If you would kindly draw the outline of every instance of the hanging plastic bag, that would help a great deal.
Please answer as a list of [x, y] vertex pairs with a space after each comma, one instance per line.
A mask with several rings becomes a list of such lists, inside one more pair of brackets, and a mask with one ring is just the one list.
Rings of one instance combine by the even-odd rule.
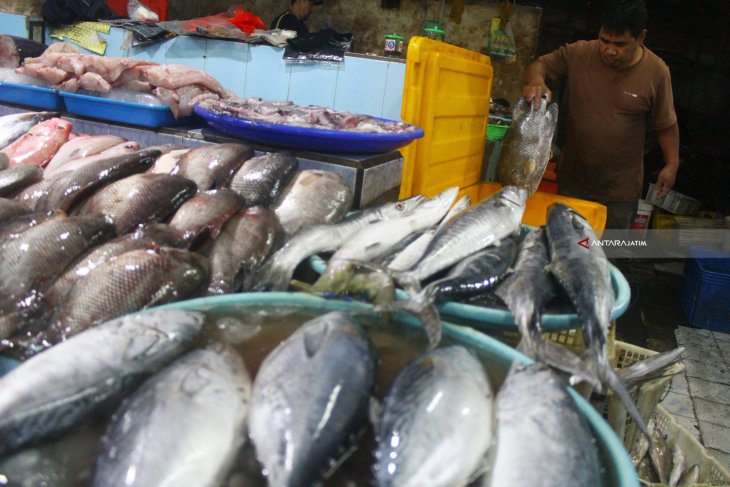
[[497, 17], [492, 19], [488, 42], [487, 51], [490, 56], [500, 59], [504, 59], [508, 62], [514, 62], [516, 59], [516, 46], [510, 23], [501, 29], [501, 19]]
[[266, 25], [261, 18], [242, 8], [235, 9], [234, 16], [228, 19], [228, 22], [239, 28], [242, 31], [249, 35], [253, 34], [255, 30], [266, 30]]

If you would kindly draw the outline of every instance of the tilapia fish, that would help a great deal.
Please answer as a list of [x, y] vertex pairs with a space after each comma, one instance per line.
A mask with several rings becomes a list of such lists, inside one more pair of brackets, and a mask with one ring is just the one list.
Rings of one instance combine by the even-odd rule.
[[492, 467], [484, 485], [490, 487], [524, 487], [547, 486], [579, 487], [604, 485], [601, 478], [601, 466], [595, 440], [587, 422], [568, 393], [567, 384], [557, 373], [542, 365], [535, 364], [527, 366], [514, 362], [504, 383], [497, 394], [496, 407], [496, 426], [498, 439]]
[[228, 220], [219, 236], [201, 249], [200, 253], [208, 258], [210, 265], [210, 280], [207, 291], [209, 295], [222, 294], [235, 292], [241, 289], [248, 290], [252, 284], [252, 277], [269, 253], [274, 243], [279, 227], [275, 213], [271, 210], [260, 206], [250, 208], [238, 213]]
[[27, 214], [33, 211], [28, 206], [20, 202], [4, 198], [0, 198], [0, 225], [9, 220], [15, 217]]
[[539, 227], [527, 234], [520, 247], [518, 257], [513, 270], [496, 289], [495, 294], [503, 300], [513, 315], [518, 329], [522, 337], [522, 348], [528, 355], [532, 355], [541, 332], [540, 321], [541, 314], [545, 306], [557, 292], [556, 285], [547, 267], [549, 263], [549, 250], [544, 227]]
[[53, 345], [101, 322], [142, 309], [195, 296], [203, 289], [208, 279], [208, 265], [203, 257], [189, 251], [165, 247], [126, 252], [97, 266], [87, 277], [78, 281], [66, 295], [61, 304], [56, 308], [47, 328], [41, 335], [43, 343]]
[[206, 349], [194, 350], [179, 358], [148, 380], [123, 403], [108, 428], [103, 441], [102, 451], [97, 459], [91, 485], [101, 487], [148, 487], [183, 485], [194, 479], [197, 487], [219, 487], [225, 479], [239, 449], [244, 442], [251, 390], [251, 380], [242, 360], [236, 351], [228, 347], [212, 346]]
[[187, 243], [190, 247], [195, 246], [205, 233], [214, 239], [218, 237], [224, 224], [243, 206], [243, 198], [233, 191], [226, 188], [204, 192], [199, 192], [180, 207], [170, 221], [170, 227], [177, 232], [181, 241]]
[[0, 197], [10, 197], [19, 191], [41, 180], [43, 176], [43, 168], [33, 165], [23, 165], [4, 170], [0, 170]]
[[72, 172], [64, 172], [55, 176], [52, 183], [40, 198], [36, 201], [35, 206], [36, 211], [46, 211], [56, 209], [68, 211], [74, 203], [84, 196], [109, 183], [147, 170], [153, 164], [160, 152], [152, 150], [142, 150], [135, 153], [113, 156], [95, 161], [85, 165]]
[[201, 314], [171, 310], [159, 310], [120, 318], [78, 335], [55, 348], [31, 358], [0, 379], [0, 389], [4, 392], [0, 397], [0, 456], [21, 447], [72, 427], [110, 399], [118, 399], [132, 385], [147, 374], [153, 372], [184, 351], [202, 329], [203, 319]]
[[26, 133], [34, 126], [39, 123], [59, 115], [53, 112], [28, 112], [16, 114], [7, 115], [0, 117], [0, 149], [3, 149]]
[[408, 364], [398, 375], [385, 399], [384, 408], [377, 428], [376, 464], [374, 468], [377, 486], [382, 487], [400, 486], [405, 487], [448, 487], [465, 485], [472, 475], [486, 461], [486, 453], [493, 441], [493, 398], [489, 381], [479, 361], [462, 346], [451, 346], [427, 352]]
[[211, 189], [224, 187], [244, 162], [253, 156], [253, 150], [247, 145], [235, 143], [221, 143], [195, 148], [184, 154], [169, 174], [182, 176], [196, 182], [199, 191], [205, 191]]
[[72, 128], [71, 122], [58, 118], [52, 118], [33, 126], [26, 133], [2, 150], [8, 156], [10, 167], [25, 164], [45, 165], [62, 145], [67, 141]]
[[[645, 435], [649, 434], [643, 419], [622, 381], [615, 372], [608, 359], [607, 348], [607, 336], [609, 331], [611, 310], [614, 303], [614, 294], [612, 288], [608, 261], [601, 247], [593, 245], [597, 240], [594, 230], [585, 218], [573, 209], [561, 203], [553, 203], [548, 209], [546, 232], [550, 248], [551, 259], [550, 270], [570, 298], [582, 323], [582, 328], [587, 349], [585, 355], [587, 361], [586, 365], [593, 369], [602, 383], [610, 388], [616, 393], [639, 428]], [[578, 244], [588, 238], [588, 248]]]
[[97, 154], [116, 145], [126, 142], [124, 138], [112, 135], [98, 135], [94, 136], [89, 136], [77, 137], [68, 141], [62, 145], [51, 159], [45, 168], [47, 172], [54, 171], [67, 162], [78, 159]]
[[29, 306], [45, 285], [79, 255], [87, 249], [113, 236], [114, 232], [113, 227], [99, 217], [67, 217], [59, 216], [27, 229], [16, 238], [2, 244], [2, 265], [0, 265], [0, 311], [14, 311], [19, 304], [23, 307]]
[[438, 223], [449, 210], [458, 192], [458, 188], [454, 187], [447, 190], [415, 207], [410, 213], [398, 218], [376, 222], [364, 228], [350, 237], [335, 253], [330, 259], [326, 269], [311, 289], [312, 292], [327, 292], [342, 293], [353, 274], [358, 262], [367, 262], [382, 255], [410, 235], [424, 230]]
[[317, 170], [303, 170], [296, 175], [282, 193], [274, 207], [283, 229], [287, 236], [291, 236], [301, 229], [314, 225], [325, 223], [335, 223], [341, 220], [351, 208], [353, 200], [353, 191], [339, 174], [333, 172]]
[[298, 159], [289, 153], [269, 153], [247, 160], [235, 174], [229, 183], [229, 187], [245, 199], [247, 206], [255, 206], [259, 205], [270, 207], [278, 197], [298, 170]]
[[527, 190], [530, 195], [535, 192], [542, 178], [550, 156], [552, 139], [557, 124], [558, 112], [558, 103], [553, 103], [548, 106], [546, 99], [541, 99], [539, 107], [535, 108], [532, 103], [521, 98], [514, 109], [512, 123], [505, 138], [498, 166], [498, 173], [499, 181], [504, 185], [513, 185]]
[[118, 234], [124, 234], [143, 224], [163, 221], [177, 210], [181, 205], [195, 194], [197, 188], [194, 182], [179, 176], [146, 173], [131, 176], [115, 182], [101, 189], [79, 206], [78, 214], [102, 214], [115, 224]]
[[257, 455], [266, 472], [268, 485], [277, 487], [311, 485], [328, 466], [328, 462], [337, 456], [349, 436], [367, 421], [367, 411], [376, 371], [376, 359], [372, 345], [363, 331], [342, 312], [332, 312], [305, 323], [268, 355], [262, 364], [254, 382], [249, 423], [250, 436], [256, 448]]
[[286, 290], [297, 266], [306, 258], [319, 252], [324, 252], [336, 250], [351, 236], [368, 225], [379, 221], [392, 219], [409, 213], [423, 201], [424, 197], [416, 196], [405, 200], [397, 202], [386, 203], [378, 207], [362, 210], [349, 216], [339, 223], [316, 225], [303, 230], [293, 237], [269, 259], [254, 289], [261, 290], [272, 290], [279, 291]]

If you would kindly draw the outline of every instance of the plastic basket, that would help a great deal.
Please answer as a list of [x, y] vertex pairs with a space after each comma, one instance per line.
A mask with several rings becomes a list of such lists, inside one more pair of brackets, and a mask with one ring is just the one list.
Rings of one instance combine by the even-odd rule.
[[[699, 465], [699, 484], [692, 484], [696, 487], [715, 486], [730, 486], [730, 473], [718, 463], [716, 459], [709, 455], [706, 450], [688, 431], [678, 424], [662, 406], [658, 405], [655, 409], [654, 419], [658, 427], [666, 436], [666, 443], [670, 448], [677, 444], [684, 453], [686, 465]], [[659, 487], [666, 484], [654, 483], [644, 484], [654, 487]]]
[[681, 303], [690, 323], [694, 327], [703, 328], [726, 333], [730, 332], [730, 286], [730, 256], [722, 252], [691, 248], [690, 252], [691, 258], [686, 260], [682, 285]]
[[509, 129], [509, 125], [487, 124], [486, 140], [495, 141], [502, 140]]
[[[626, 411], [618, 397], [609, 390], [604, 396], [593, 395], [591, 401], [594, 405], [605, 417], [619, 438], [623, 439], [625, 447], [629, 450], [641, 433]], [[632, 397], [644, 421], [648, 422], [655, 410], [659, 402], [666, 393], [669, 387], [673, 376], [684, 371], [684, 364], [680, 362], [671, 366], [663, 377], [642, 383], [630, 391]], [[646, 358], [656, 355], [658, 352], [647, 349], [616, 340], [614, 344], [614, 354], [610, 357], [612, 365], [617, 369], [626, 368]]]

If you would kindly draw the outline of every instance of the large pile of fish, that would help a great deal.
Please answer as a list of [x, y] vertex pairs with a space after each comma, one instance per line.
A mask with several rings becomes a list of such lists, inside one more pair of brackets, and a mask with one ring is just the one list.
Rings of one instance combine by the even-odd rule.
[[398, 133], [415, 131], [415, 127], [401, 122], [391, 121], [386, 121], [369, 116], [343, 111], [338, 111], [317, 106], [299, 106], [290, 101], [268, 101], [257, 98], [245, 98], [229, 97], [225, 99], [208, 99], [200, 101], [200, 107], [211, 112], [233, 116], [245, 120], [298, 127], [361, 132], [384, 133]]
[[252, 149], [243, 144], [214, 144], [192, 149], [173, 146], [140, 148], [138, 143], [111, 136], [71, 136], [72, 124], [49, 113], [30, 113], [0, 117], [3, 138], [0, 153], [0, 325], [1, 348], [11, 348], [25, 357], [108, 319], [151, 306], [197, 296], [234, 292], [252, 288], [255, 272], [271, 252], [303, 227], [339, 221], [351, 209], [353, 194], [346, 182], [335, 172], [298, 169], [298, 160], [287, 153], [255, 155]]
[[93, 93], [108, 94], [114, 90], [132, 91], [155, 96], [171, 109], [176, 118], [191, 115], [195, 104], [203, 100], [225, 98], [232, 96], [230, 92], [224, 89], [219, 82], [203, 71], [183, 65], [174, 65], [162, 64], [125, 57], [109, 57], [82, 54], [66, 43], [56, 43], [47, 48], [41, 56], [34, 58], [26, 58], [22, 66], [16, 69], [17, 73], [37, 78], [44, 81], [50, 87], [61, 91], [74, 93], [81, 90]]
[[[383, 391], [375, 391], [379, 356], [366, 328], [345, 312], [331, 312], [305, 322], [266, 354], [253, 378], [242, 355], [223, 341], [199, 342], [200, 335], [210, 323], [198, 311], [154, 310], [115, 319], [83, 332], [25, 362], [0, 379], [0, 477], [12, 483], [30, 479], [50, 485], [153, 487], [189, 483], [204, 486], [261, 485], [260, 471], [270, 487], [313, 485], [333, 474], [355, 448], [368, 449], [372, 474], [356, 479], [356, 485], [453, 487], [463, 485], [496, 486], [601, 486], [604, 480], [597, 446], [589, 425], [568, 393], [565, 379], [542, 365], [513, 365], [497, 392], [481, 361], [461, 345], [439, 347], [409, 359]], [[62, 468], [46, 465], [32, 448], [61, 435], [111, 407], [115, 412], [107, 422], [103, 437], [77, 456], [95, 458], [78, 484]], [[254, 464], [255, 478], [246, 478], [244, 464]], [[241, 472], [235, 479], [228, 474], [233, 470]]]

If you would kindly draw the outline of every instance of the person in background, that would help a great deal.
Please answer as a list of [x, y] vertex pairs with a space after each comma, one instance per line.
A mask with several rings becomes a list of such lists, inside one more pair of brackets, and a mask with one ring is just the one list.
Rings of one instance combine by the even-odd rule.
[[549, 101], [552, 94], [546, 83], [564, 81], [567, 92], [567, 106], [561, 111], [566, 114], [565, 140], [558, 170], [558, 190], [560, 194], [599, 202], [607, 206], [608, 214], [606, 228], [627, 229], [635, 213], [643, 184], [643, 153], [646, 122], [650, 123], [657, 136], [665, 164], [658, 175], [656, 184], [661, 198], [674, 184], [679, 164], [679, 132], [674, 108], [670, 73], [666, 64], [645, 46], [647, 10], [643, 0], [609, 0], [601, 18], [598, 39], [571, 43], [539, 58], [527, 67], [524, 78], [523, 97], [536, 103], [545, 95]]
[[289, 9], [276, 17], [271, 24], [271, 29], [279, 29], [296, 31], [298, 36], [302, 36], [309, 33], [307, 26], [304, 22], [308, 19], [313, 10], [314, 0], [291, 0], [291, 5]]

